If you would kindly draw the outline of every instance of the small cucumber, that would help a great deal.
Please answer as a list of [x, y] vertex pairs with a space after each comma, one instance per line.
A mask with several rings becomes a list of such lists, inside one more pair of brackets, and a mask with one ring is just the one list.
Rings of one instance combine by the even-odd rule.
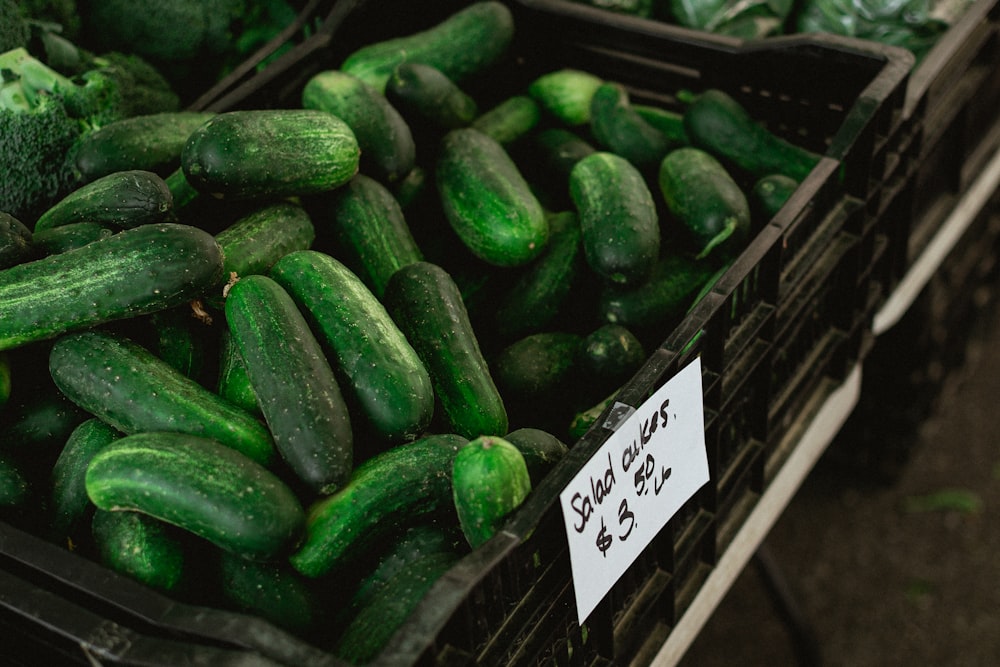
[[754, 183], [748, 197], [752, 218], [761, 226], [772, 219], [789, 199], [800, 184], [793, 179], [782, 174], [772, 174], [761, 177]]
[[155, 355], [184, 375], [200, 383], [209, 367], [208, 360], [214, 340], [215, 329], [209, 327], [204, 315], [198, 317], [195, 310], [187, 304], [183, 306], [162, 310], [147, 316], [146, 321], [152, 331], [147, 347]]
[[293, 633], [303, 634], [311, 629], [319, 614], [316, 596], [308, 582], [283, 561], [256, 562], [222, 550], [219, 554], [219, 573], [223, 597], [238, 610], [253, 614]]
[[471, 123], [471, 127], [491, 137], [502, 145], [510, 144], [532, 132], [538, 125], [541, 119], [541, 112], [537, 103], [530, 97], [526, 95], [514, 95], [504, 99], [491, 108], [485, 110]]
[[684, 114], [680, 112], [671, 110], [658, 106], [647, 104], [631, 103], [632, 109], [647, 123], [663, 133], [672, 144], [676, 147], [690, 144], [690, 140], [687, 135], [684, 124]]
[[291, 547], [300, 535], [304, 524], [304, 509], [290, 488], [270, 471], [237, 451], [207, 438], [186, 434], [149, 431], [126, 436], [105, 447], [92, 458], [86, 473], [85, 482], [88, 495], [98, 509], [139, 511], [199, 536], [221, 548], [247, 558], [266, 560]]
[[215, 391], [223, 398], [251, 414], [260, 415], [260, 407], [246, 371], [246, 367], [227, 327], [220, 332], [219, 361], [218, 374]]
[[590, 128], [599, 146], [610, 152], [625, 158], [640, 170], [656, 167], [668, 151], [675, 146], [668, 136], [648, 121], [632, 107], [628, 91], [622, 84], [614, 82], [605, 82], [598, 87], [591, 100], [591, 111]]
[[152, 430], [181, 432], [213, 439], [264, 465], [270, 464], [274, 458], [274, 446], [270, 433], [256, 418], [231, 404], [186, 376], [133, 341], [104, 331], [90, 330], [65, 335], [56, 340], [50, 351], [49, 368], [52, 378], [59, 390], [75, 404], [126, 434]]
[[288, 254], [276, 263], [270, 274], [290, 294], [325, 347], [339, 378], [350, 388], [349, 393], [378, 437], [390, 444], [414, 439], [423, 433], [430, 423], [434, 408], [434, 392], [430, 377], [420, 358], [382, 304], [355, 274], [333, 257], [312, 249]]
[[478, 103], [442, 72], [433, 66], [414, 62], [403, 62], [393, 70], [385, 89], [385, 98], [409, 120], [412, 127], [416, 120], [421, 125], [440, 130], [468, 126], [478, 115]]
[[230, 111], [216, 115], [192, 133], [182, 151], [182, 168], [187, 179], [194, 188], [217, 198], [230, 200], [307, 195], [331, 190], [347, 182], [359, 170], [360, 150], [355, 135], [344, 121], [329, 112], [309, 109], [263, 109]]
[[269, 276], [251, 275], [236, 281], [225, 300], [225, 315], [229, 330], [244, 362], [249, 379], [278, 452], [298, 478], [314, 491], [328, 494], [348, 481], [353, 464], [353, 437], [347, 405], [333, 371], [318, 341], [292, 298], [284, 288]]
[[315, 228], [309, 213], [299, 204], [291, 201], [281, 200], [258, 207], [215, 235], [216, 239], [224, 253], [223, 275], [225, 280], [229, 281], [234, 273], [239, 277], [255, 274], [265, 274], [275, 262], [288, 252], [310, 248], [316, 236]]
[[584, 253], [588, 264], [595, 273], [611, 283], [622, 285], [637, 285], [648, 277], [659, 256], [661, 235], [656, 205], [644, 178], [637, 167], [621, 156], [604, 151], [598, 151], [578, 161], [571, 171], [569, 187], [571, 196], [579, 216]]
[[531, 491], [531, 482], [526, 463], [519, 449], [501, 437], [491, 436], [482, 436], [471, 441], [456, 454], [452, 467], [453, 500], [462, 531], [471, 547], [478, 548], [496, 534], [503, 522], [524, 500]]
[[157, 590], [168, 592], [178, 589], [184, 579], [186, 564], [184, 545], [169, 525], [143, 513], [131, 511], [111, 511], [98, 509], [94, 512], [91, 523], [91, 531], [99, 561], [109, 569], [137, 580]]
[[562, 68], [541, 75], [528, 84], [528, 94], [535, 99], [543, 110], [565, 124], [571, 126], [584, 126], [591, 122], [591, 101], [596, 91], [605, 82], [602, 78], [590, 72], [572, 68]]
[[806, 178], [823, 156], [781, 138], [752, 117], [742, 105], [726, 92], [716, 89], [708, 89], [697, 95], [684, 113], [685, 130], [693, 145], [702, 148], [722, 160], [732, 163], [755, 178], [759, 178], [774, 173], [784, 174], [800, 182]]
[[79, 524], [91, 504], [85, 490], [85, 475], [87, 466], [95, 454], [124, 434], [97, 418], [89, 418], [74, 429], [67, 440], [53, 467], [50, 478], [50, 511], [52, 515], [50, 530], [53, 539], [61, 543], [75, 536]]
[[458, 286], [448, 272], [438, 265], [427, 262], [418, 262], [399, 269], [389, 280], [383, 298], [387, 310], [418, 354], [430, 376], [441, 411], [440, 415], [449, 431], [471, 438], [486, 434], [504, 434], [508, 429], [506, 409], [482, 352]]
[[308, 80], [302, 92], [301, 104], [304, 108], [325, 111], [343, 120], [352, 130], [360, 148], [360, 170], [384, 182], [392, 183], [405, 176], [414, 167], [416, 155], [415, 141], [408, 123], [382, 92], [376, 90], [360, 79], [338, 70], [325, 70], [314, 75]]
[[363, 80], [380, 92], [384, 92], [387, 81], [394, 69], [403, 62], [416, 62], [434, 66], [459, 85], [466, 78], [483, 71], [500, 60], [505, 55], [514, 36], [514, 20], [510, 9], [501, 2], [491, 0], [471, 3], [427, 29], [365, 45], [348, 55], [339, 68]]
[[8, 213], [0, 212], [0, 270], [28, 261], [33, 258], [34, 252], [32, 245], [32, 232], [24, 223]]
[[639, 370], [648, 357], [643, 344], [633, 332], [619, 323], [606, 323], [587, 334], [583, 341], [580, 362], [581, 374], [592, 384], [598, 384], [600, 396], [604, 396], [610, 390], [621, 385]]
[[4, 317], [0, 318], [0, 349], [16, 347], [32, 341], [52, 338], [63, 332], [148, 313], [184, 303], [199, 297], [212, 286], [218, 284], [222, 274], [223, 259], [220, 247], [210, 234], [192, 226], [164, 223], [127, 230], [77, 249], [19, 265], [0, 271], [0, 303], [5, 304]]
[[663, 158], [658, 173], [659, 187], [668, 210], [692, 238], [698, 258], [712, 256], [729, 256], [742, 250], [748, 238], [751, 226], [749, 203], [745, 194], [720, 161], [704, 150], [692, 147], [683, 147], [672, 151]]
[[570, 449], [561, 439], [548, 431], [533, 427], [523, 427], [513, 430], [502, 438], [514, 445], [521, 453], [527, 467], [532, 487], [537, 486]]
[[501, 144], [487, 135], [473, 128], [462, 128], [448, 132], [440, 143], [435, 175], [438, 189], [445, 215], [457, 235], [473, 254], [487, 263], [502, 267], [521, 266], [539, 255], [547, 244], [549, 229], [544, 210], [510, 156]]
[[319, 577], [344, 564], [349, 559], [363, 557], [369, 547], [414, 521], [451, 503], [451, 466], [457, 452], [468, 443], [467, 438], [454, 434], [434, 434], [387, 450], [366, 460], [355, 469], [349, 483], [338, 492], [315, 501], [307, 511], [305, 540], [289, 558], [293, 567], [306, 576]]
[[76, 222], [92, 222], [119, 229], [126, 229], [145, 224], [166, 222], [172, 211], [172, 194], [163, 178], [153, 172], [142, 170], [129, 170], [112, 173], [81, 186], [53, 205], [36, 220], [34, 227], [35, 232]]

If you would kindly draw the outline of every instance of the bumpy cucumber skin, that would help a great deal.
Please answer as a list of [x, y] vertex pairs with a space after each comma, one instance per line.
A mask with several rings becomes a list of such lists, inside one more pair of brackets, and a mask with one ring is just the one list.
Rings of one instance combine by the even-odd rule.
[[394, 68], [402, 62], [417, 62], [434, 66], [457, 83], [472, 75], [482, 71], [498, 61], [505, 55], [514, 35], [514, 21], [510, 9], [500, 1], [475, 2], [451, 15], [428, 29], [366, 45], [349, 55], [339, 68], [363, 80], [380, 92], [384, 92], [386, 83]]
[[440, 142], [435, 177], [445, 215], [458, 236], [474, 255], [490, 264], [502, 267], [513, 267], [526, 264], [539, 255], [547, 244], [549, 229], [544, 210], [516, 165], [501, 144], [491, 137], [473, 128], [462, 128], [448, 132]]
[[533, 427], [522, 427], [508, 433], [502, 438], [515, 446], [521, 453], [527, 467], [532, 487], [537, 486], [558, 462], [568, 451], [568, 446], [560, 439], [548, 431]]
[[165, 222], [172, 212], [172, 194], [163, 178], [153, 172], [144, 170], [128, 170], [110, 174], [79, 187], [47, 210], [36, 220], [34, 227], [35, 232], [75, 222], [95, 222], [117, 228], [126, 229], [145, 224]]
[[655, 168], [666, 153], [673, 147], [673, 143], [666, 134], [650, 123], [632, 107], [628, 92], [622, 84], [611, 82], [601, 84], [594, 93], [591, 102], [590, 128], [599, 145], [608, 151], [627, 159], [639, 169]]
[[433, 66], [412, 62], [405, 62], [394, 68], [387, 82], [385, 93], [385, 98], [406, 117], [416, 119], [435, 128], [452, 129], [469, 125], [478, 115], [478, 103], [442, 72]]
[[318, 616], [316, 598], [309, 582], [300, 576], [285, 563], [280, 561], [265, 562], [249, 560], [222, 550], [219, 555], [219, 566], [222, 595], [239, 610], [254, 614], [292, 632], [303, 633], [310, 629]]
[[264, 109], [231, 111], [216, 115], [192, 133], [185, 145], [181, 157], [184, 174], [194, 189], [217, 198], [231, 200], [307, 195], [329, 191], [347, 182], [359, 169], [360, 149], [354, 133], [344, 121], [327, 112], [309, 109]]
[[544, 401], [550, 392], [555, 400], [564, 393], [582, 352], [584, 338], [580, 334], [558, 331], [543, 331], [526, 336], [511, 343], [501, 350], [493, 361], [494, 375], [503, 395], [516, 398], [520, 401]]
[[299, 204], [289, 201], [279, 201], [256, 208], [214, 236], [224, 252], [224, 279], [229, 280], [232, 273], [241, 276], [256, 274], [265, 274], [280, 257], [290, 252], [311, 247], [316, 235], [312, 220], [308, 212]]
[[319, 343], [293, 299], [284, 288], [269, 276], [253, 275], [236, 281], [225, 301], [225, 315], [230, 333], [243, 359], [249, 379], [276, 447], [284, 460], [301, 481], [317, 492], [328, 493], [347, 483], [353, 466], [353, 433], [346, 403], [334, 373]]
[[508, 426], [507, 412], [483, 354], [458, 287], [446, 270], [431, 262], [418, 262], [402, 268], [389, 281], [383, 299], [386, 308], [422, 360], [430, 376], [441, 411], [441, 417], [451, 431], [469, 438], [506, 433]]
[[360, 149], [360, 170], [386, 182], [395, 182], [407, 174], [413, 168], [416, 158], [416, 146], [410, 127], [398, 110], [392, 106], [384, 95], [363, 81], [347, 73], [335, 70], [326, 70], [316, 74], [307, 81], [302, 93], [302, 106], [307, 109], [315, 109], [331, 113], [344, 121], [353, 131]]
[[304, 522], [304, 511], [298, 499], [288, 486], [270, 471], [238, 452], [212, 440], [192, 435], [151, 431], [122, 437], [96, 454], [87, 469], [85, 480], [88, 496], [98, 509], [139, 511], [198, 535], [223, 549], [247, 558], [267, 560], [291, 547], [300, 535]]
[[58, 542], [63, 542], [73, 534], [90, 503], [84, 484], [86, 469], [93, 456], [102, 449], [122, 436], [121, 432], [97, 418], [90, 418], [78, 425], [69, 436], [53, 467], [50, 478], [51, 536]]
[[539, 125], [541, 118], [541, 110], [537, 103], [534, 99], [526, 95], [512, 95], [482, 113], [471, 123], [471, 127], [491, 137], [502, 145], [510, 144], [532, 132]]
[[564, 68], [548, 72], [538, 77], [528, 85], [528, 94], [536, 100], [542, 109], [569, 126], [580, 126], [588, 124], [591, 119], [591, 102], [594, 94], [604, 82], [602, 78], [588, 71], [571, 68]]
[[390, 190], [377, 180], [359, 173], [348, 184], [329, 195], [326, 227], [332, 234], [337, 256], [378, 296], [382, 294], [389, 277], [403, 266], [423, 259], [423, 254], [412, 234], [399, 203]]
[[141, 512], [118, 512], [96, 509], [91, 522], [91, 531], [99, 559], [106, 567], [135, 579], [153, 588], [168, 592], [177, 589], [185, 576], [185, 556], [183, 544], [167, 525]]
[[307, 511], [305, 540], [289, 558], [293, 567], [306, 576], [319, 577], [344, 563], [346, 559], [360, 556], [368, 545], [420, 517], [451, 503], [451, 467], [456, 453], [469, 443], [467, 439], [456, 434], [433, 434], [393, 448], [366, 460], [356, 468], [349, 483], [339, 491], [316, 501]]
[[0, 212], [0, 270], [5, 269], [31, 259], [33, 254], [31, 230], [22, 222], [8, 213]]
[[34, 341], [52, 338], [64, 332], [148, 313], [184, 303], [201, 296], [221, 279], [223, 262], [221, 248], [210, 234], [192, 226], [164, 223], [138, 227], [71, 251], [11, 267], [0, 272], [0, 303], [4, 303], [4, 317], [0, 318], [0, 349], [9, 349]]
[[126, 434], [153, 430], [186, 433], [213, 439], [264, 465], [271, 464], [275, 455], [273, 441], [267, 429], [256, 418], [231, 404], [186, 376], [133, 341], [97, 329], [68, 334], [55, 341], [49, 354], [49, 368], [52, 378], [59, 390], [75, 404]]
[[275, 264], [269, 275], [290, 294], [333, 359], [333, 366], [349, 386], [368, 422], [386, 443], [396, 443], [413, 440], [424, 432], [430, 423], [434, 408], [434, 393], [430, 377], [418, 355], [377, 297], [342, 263], [327, 254], [311, 250], [289, 253]]
[[452, 467], [453, 500], [462, 531], [471, 547], [478, 548], [496, 534], [503, 522], [524, 500], [531, 491], [531, 481], [524, 457], [516, 446], [501, 437], [484, 436], [472, 440], [456, 454]]
[[761, 225], [775, 216], [788, 200], [800, 184], [793, 179], [782, 174], [771, 174], [760, 178], [754, 184], [748, 197], [750, 205], [751, 214], [757, 224]]
[[631, 285], [640, 283], [647, 278], [659, 256], [661, 235], [656, 205], [644, 178], [637, 168], [623, 157], [604, 151], [598, 151], [578, 161], [570, 173], [570, 194], [579, 216], [584, 252], [588, 265], [600, 276], [614, 284]]

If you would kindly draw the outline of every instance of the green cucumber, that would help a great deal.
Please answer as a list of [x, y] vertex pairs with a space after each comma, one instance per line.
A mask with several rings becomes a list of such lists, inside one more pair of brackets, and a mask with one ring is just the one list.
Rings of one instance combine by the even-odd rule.
[[435, 175], [444, 213], [456, 234], [474, 255], [490, 264], [502, 267], [520, 266], [529, 262], [540, 254], [547, 243], [549, 230], [544, 210], [510, 156], [501, 144], [487, 135], [472, 128], [462, 128], [448, 132], [440, 143]]
[[513, 430], [502, 438], [514, 445], [521, 453], [527, 467], [532, 485], [536, 487], [569, 450], [568, 446], [560, 439], [549, 431], [533, 427], [524, 427]]
[[148, 324], [152, 331], [151, 339], [148, 344], [148, 350], [184, 375], [200, 383], [208, 367], [208, 360], [215, 330], [210, 328], [203, 316], [199, 317], [189, 305], [162, 310], [148, 316]]
[[457, 433], [468, 438], [505, 433], [509, 429], [506, 410], [484, 357], [457, 284], [448, 272], [438, 265], [427, 262], [418, 262], [399, 269], [389, 280], [382, 298], [387, 310], [418, 354], [430, 376], [440, 408], [440, 416], [450, 432]]
[[690, 144], [690, 140], [687, 135], [684, 124], [684, 113], [649, 104], [631, 103], [632, 109], [647, 123], [661, 132], [677, 147]]
[[347, 123], [331, 113], [308, 109], [262, 109], [230, 111], [216, 115], [192, 133], [182, 151], [182, 168], [187, 179], [196, 190], [220, 199], [234, 200], [306, 195], [329, 191], [347, 182], [358, 170], [360, 155], [358, 141]]
[[663, 132], [648, 121], [632, 107], [628, 91], [622, 84], [614, 82], [605, 82], [598, 87], [591, 100], [591, 111], [590, 128], [599, 146], [628, 160], [640, 170], [656, 167], [668, 151], [675, 146], [674, 142]]
[[658, 185], [668, 210], [693, 240], [698, 258], [734, 254], [741, 251], [749, 237], [751, 224], [749, 203], [745, 194], [721, 162], [705, 150], [693, 147], [683, 147], [672, 151], [663, 158], [658, 173]]
[[306, 538], [289, 559], [294, 569], [309, 577], [319, 577], [355, 558], [364, 559], [370, 547], [420, 518], [451, 504], [451, 466], [457, 452], [468, 443], [467, 438], [454, 434], [434, 434], [387, 450], [366, 460], [355, 469], [348, 484], [338, 492], [315, 501], [306, 512]]
[[581, 126], [589, 124], [591, 120], [591, 102], [594, 94], [604, 82], [602, 78], [590, 72], [572, 68], [562, 68], [541, 75], [528, 84], [528, 94], [535, 99], [543, 110], [565, 124], [571, 126]]
[[0, 271], [0, 303], [5, 304], [4, 318], [0, 318], [0, 350], [16, 347], [33, 341], [52, 338], [64, 332], [131, 317], [178, 305], [199, 297], [211, 286], [218, 284], [222, 274], [223, 259], [220, 247], [211, 235], [199, 229], [184, 225], [164, 223], [127, 230], [77, 249], [19, 265]]
[[290, 252], [310, 248], [316, 236], [315, 227], [309, 214], [303, 206], [291, 201], [280, 200], [272, 203], [261, 205], [215, 235], [216, 240], [224, 252], [223, 272], [225, 281], [231, 280], [234, 274], [238, 277], [254, 274], [265, 274], [279, 258]]
[[693, 145], [702, 148], [722, 160], [735, 165], [755, 178], [759, 178], [774, 173], [784, 174], [800, 182], [806, 178], [823, 156], [779, 137], [750, 115], [742, 105], [726, 92], [716, 89], [708, 89], [695, 96], [684, 113], [685, 130]]
[[49, 353], [49, 371], [58, 389], [75, 404], [126, 434], [155, 430], [185, 433], [213, 439], [264, 465], [270, 464], [274, 458], [274, 445], [268, 430], [255, 417], [231, 404], [186, 376], [133, 341], [104, 331], [90, 330], [65, 335], [56, 340]]
[[182, 150], [189, 136], [199, 127], [216, 114], [209, 112], [175, 111], [136, 116], [112, 122], [92, 132], [85, 133], [74, 148], [73, 157], [75, 166], [84, 181], [88, 182], [115, 172], [137, 169], [151, 171], [164, 177], [179, 167]]
[[799, 182], [782, 174], [771, 174], [762, 177], [756, 181], [752, 187], [748, 197], [752, 218], [762, 226], [772, 219], [784, 205], [799, 186]]
[[258, 616], [293, 633], [303, 634], [311, 629], [318, 615], [317, 598], [308, 582], [283, 561], [258, 561], [250, 560], [223, 550], [219, 554], [219, 575], [223, 597], [238, 610]]
[[127, 170], [106, 175], [79, 187], [45, 211], [36, 221], [34, 227], [35, 232], [76, 222], [92, 222], [119, 229], [125, 229], [147, 224], [166, 222], [172, 213], [172, 194], [163, 178], [153, 172], [142, 170]]
[[215, 391], [223, 398], [251, 414], [260, 415], [260, 407], [238, 348], [232, 338], [227, 327], [220, 332], [219, 367]]
[[0, 270], [28, 261], [33, 257], [34, 251], [32, 244], [32, 232], [24, 223], [8, 213], [0, 212]]
[[605, 323], [584, 336], [580, 361], [580, 370], [589, 383], [599, 385], [599, 395], [603, 396], [611, 389], [620, 386], [640, 369], [647, 358], [645, 347], [636, 335], [626, 327], [618, 323]]
[[527, 179], [538, 194], [539, 198], [548, 209], [557, 211], [572, 207], [568, 184], [571, 171], [579, 160], [597, 151], [595, 147], [585, 139], [572, 131], [562, 127], [544, 127], [529, 135], [518, 156], [518, 163], [522, 165]]
[[317, 251], [307, 250], [288, 254], [276, 263], [269, 275], [290, 294], [325, 347], [336, 371], [350, 389], [350, 394], [357, 402], [366, 421], [385, 442], [394, 443], [416, 439], [429, 426], [434, 410], [434, 392], [430, 377], [420, 358], [380, 301], [353, 272], [333, 257]]
[[361, 79], [382, 93], [385, 89], [386, 83], [396, 67], [403, 62], [416, 62], [434, 66], [456, 83], [485, 70], [500, 60], [506, 54], [514, 35], [514, 21], [511, 11], [505, 4], [495, 1], [473, 2], [429, 28], [365, 45], [348, 55], [342, 63], [340, 69]]
[[434, 129], [452, 129], [469, 125], [478, 116], [478, 106], [476, 101], [436, 67], [416, 62], [403, 62], [394, 69], [386, 84], [385, 97], [413, 125], [415, 121]]
[[531, 481], [523, 455], [517, 447], [501, 437], [491, 436], [482, 436], [471, 441], [456, 454], [452, 467], [453, 500], [462, 531], [472, 548], [478, 548], [496, 534], [503, 522], [524, 500], [531, 491]]
[[400, 204], [391, 191], [377, 180], [359, 173], [345, 186], [330, 194], [322, 233], [331, 235], [331, 244], [335, 249], [335, 253], [376, 295], [381, 296], [389, 277], [403, 266], [423, 259], [423, 254], [412, 234]]
[[225, 314], [230, 334], [239, 350], [256, 397], [277, 449], [290, 469], [312, 490], [321, 493], [329, 493], [346, 483], [353, 467], [353, 435], [347, 406], [337, 380], [320, 344], [293, 299], [283, 287], [268, 276], [252, 275], [241, 279], [233, 285], [225, 301]]
[[149, 431], [126, 436], [105, 447], [92, 458], [85, 476], [86, 491], [98, 509], [139, 511], [199, 536], [223, 549], [250, 559], [269, 559], [292, 547], [301, 533], [304, 522], [303, 508], [291, 489], [269, 470], [233, 449], [206, 438], [186, 434]]
[[414, 167], [416, 155], [415, 141], [407, 121], [382, 93], [358, 78], [337, 70], [325, 70], [314, 75], [308, 80], [302, 92], [301, 101], [303, 108], [327, 112], [343, 120], [352, 130], [360, 148], [360, 170], [382, 181], [391, 183], [405, 176]]
[[93, 242], [110, 238], [116, 231], [101, 223], [85, 221], [67, 224], [34, 232], [32, 239], [34, 251], [40, 256], [56, 255], [88, 245]]
[[98, 509], [94, 512], [91, 523], [91, 531], [98, 559], [105, 567], [134, 579], [160, 591], [171, 592], [179, 588], [186, 571], [186, 562], [184, 545], [169, 525], [143, 513], [128, 511], [111, 511]]
[[64, 543], [75, 535], [82, 518], [91, 504], [85, 490], [85, 475], [87, 466], [95, 454], [123, 435], [115, 428], [95, 417], [81, 423], [71, 433], [53, 466], [50, 478], [49, 504], [52, 517], [50, 529], [53, 540]]
[[656, 204], [644, 178], [637, 167], [621, 156], [604, 151], [598, 151], [578, 161], [571, 171], [569, 186], [572, 199], [579, 216], [584, 254], [588, 264], [595, 273], [611, 283], [622, 285], [637, 285], [648, 277], [659, 256], [661, 235]]
[[502, 145], [510, 144], [527, 135], [537, 127], [541, 119], [541, 110], [537, 103], [530, 97], [526, 95], [514, 95], [504, 99], [492, 107], [484, 111], [471, 122], [472, 127], [491, 137]]

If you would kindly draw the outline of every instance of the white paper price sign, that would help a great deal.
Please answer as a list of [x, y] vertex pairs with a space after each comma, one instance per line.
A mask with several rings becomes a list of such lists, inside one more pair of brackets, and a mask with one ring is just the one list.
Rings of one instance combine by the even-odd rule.
[[680, 371], [622, 423], [561, 493], [560, 498], [567, 533], [579, 623], [583, 623], [619, 578], [682, 505], [710, 479], [705, 445], [701, 364], [699, 357]]

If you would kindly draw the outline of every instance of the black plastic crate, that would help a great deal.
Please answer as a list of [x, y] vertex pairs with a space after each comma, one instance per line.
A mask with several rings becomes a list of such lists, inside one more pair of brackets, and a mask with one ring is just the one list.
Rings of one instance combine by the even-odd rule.
[[[779, 384], [769, 371], [777, 347], [779, 314], [789, 312], [784, 300], [795, 291], [794, 275], [816, 248], [813, 233], [828, 223], [845, 227], [854, 221], [834, 219], [844, 202], [867, 196], [880, 155], [901, 115], [910, 55], [899, 50], [830, 37], [796, 37], [762, 45], [690, 33], [667, 25], [638, 27], [630, 22], [608, 22], [585, 8], [564, 14], [560, 3], [513, 2], [519, 36], [503, 76], [484, 77], [479, 85], [500, 98], [544, 72], [562, 66], [577, 66], [626, 83], [638, 98], [674, 106], [676, 90], [718, 87], [727, 90], [776, 131], [826, 153], [827, 157], [707, 294], [674, 329], [662, 331], [662, 343], [616, 398], [636, 407], [695, 357], [702, 357], [705, 415], [715, 415], [711, 480], [663, 530], [581, 628], [577, 623], [567, 548], [557, 495], [610, 434], [598, 424], [576, 442], [564, 460], [536, 489], [499, 535], [463, 560], [438, 581], [375, 663], [379, 665], [526, 664], [588, 665], [629, 662], [650, 636], [677, 622], [726, 545], [727, 533], [766, 485], [761, 469], [770, 426], [757, 411], [772, 401]], [[223, 650], [261, 654], [283, 665], [342, 664], [337, 659], [255, 618], [176, 603], [66, 551], [0, 523], [0, 554], [58, 600], [73, 598], [85, 609], [113, 610], [117, 624], [143, 636], [181, 641], [193, 653]], [[205, 102], [204, 109], [297, 105], [299, 90], [311, 73], [332, 65], [356, 46], [394, 33], [412, 32], [467, 3], [449, 1], [422, 7], [418, 17], [386, 2], [340, 2], [329, 7], [317, 2], [310, 8], [326, 18], [316, 33], [252, 77]], [[46, 625], [40, 635], [69, 636], [72, 646], [87, 646], [95, 639], [89, 631], [65, 629], [57, 622]], [[3, 618], [23, 624], [40, 617], [18, 599], [4, 600]], [[807, 354], [795, 377], [825, 372], [825, 366], [811, 366]], [[129, 663], [129, 655], [107, 654], [104, 663]]]

